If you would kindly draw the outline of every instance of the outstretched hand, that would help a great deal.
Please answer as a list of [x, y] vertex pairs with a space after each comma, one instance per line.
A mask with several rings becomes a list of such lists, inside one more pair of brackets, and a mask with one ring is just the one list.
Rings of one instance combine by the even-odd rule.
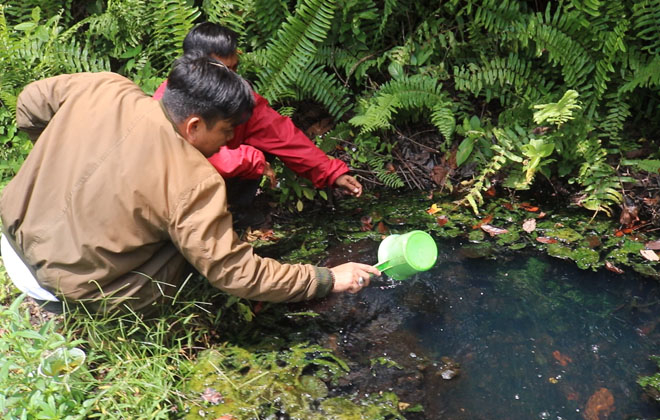
[[357, 293], [364, 287], [369, 285], [371, 275], [380, 275], [381, 273], [378, 269], [372, 266], [365, 264], [349, 262], [332, 268], [330, 268], [335, 278], [335, 283], [332, 291], [337, 293], [347, 291], [351, 293]]
[[277, 186], [277, 182], [278, 182], [276, 174], [274, 170], [271, 166], [269, 162], [265, 161], [265, 167], [263, 172], [263, 176], [266, 176], [269, 180], [271, 189], [275, 189]]
[[347, 194], [357, 197], [361, 196], [362, 192], [362, 185], [352, 176], [347, 174], [343, 174], [336, 179], [334, 183], [335, 187], [343, 189]]

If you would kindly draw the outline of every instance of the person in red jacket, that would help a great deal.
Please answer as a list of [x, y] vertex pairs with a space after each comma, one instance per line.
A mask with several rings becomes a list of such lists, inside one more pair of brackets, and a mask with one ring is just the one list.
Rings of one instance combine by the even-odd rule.
[[[288, 118], [281, 115], [270, 107], [266, 99], [254, 92], [255, 104], [252, 116], [247, 122], [236, 127], [234, 136], [225, 147], [209, 158], [210, 162], [227, 181], [229, 205], [234, 208], [249, 205], [255, 195], [258, 185], [258, 180], [264, 175], [269, 177], [273, 187], [276, 182], [275, 175], [264, 153], [278, 158], [289, 168], [299, 175], [311, 180], [316, 188], [334, 186], [353, 196], [358, 197], [362, 194], [362, 185], [352, 176], [348, 174], [349, 169], [345, 163], [338, 159], [331, 159], [322, 151]], [[235, 72], [239, 62], [237, 51], [237, 33], [216, 23], [206, 22], [197, 25], [187, 34], [183, 42], [184, 55], [205, 55], [220, 61]], [[153, 95], [154, 99], [160, 99], [166, 87], [166, 80], [159, 87]]]

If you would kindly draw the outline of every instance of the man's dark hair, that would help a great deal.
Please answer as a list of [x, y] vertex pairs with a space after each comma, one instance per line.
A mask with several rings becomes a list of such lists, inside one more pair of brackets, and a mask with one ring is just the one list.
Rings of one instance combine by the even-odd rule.
[[213, 127], [218, 120], [229, 120], [235, 125], [242, 124], [250, 118], [254, 105], [254, 99], [252, 91], [248, 83], [241, 77], [227, 68], [224, 64], [209, 57], [189, 56], [185, 55], [176, 60], [167, 80], [167, 86], [162, 99], [163, 104], [175, 123], [180, 123], [191, 115], [199, 115], [209, 127]]
[[184, 39], [183, 44], [183, 50], [185, 55], [199, 55], [208, 56], [214, 54], [220, 57], [227, 57], [236, 52], [238, 34], [232, 30], [220, 25], [210, 22], [205, 22], [197, 25], [191, 29]]

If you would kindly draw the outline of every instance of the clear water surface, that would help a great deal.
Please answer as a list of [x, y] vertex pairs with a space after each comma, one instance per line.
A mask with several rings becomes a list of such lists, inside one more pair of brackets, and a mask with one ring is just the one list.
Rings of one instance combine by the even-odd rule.
[[[521, 255], [509, 260], [472, 258], [469, 251], [456, 244], [440, 243], [437, 267], [403, 282], [379, 279], [358, 295], [339, 297], [320, 308], [325, 317], [335, 320], [327, 344], [333, 345], [349, 359], [360, 361], [367, 372], [357, 373], [351, 384], [359, 392], [369, 392], [382, 387], [395, 391], [402, 400], [421, 404], [425, 410], [423, 414], [412, 414], [411, 418], [436, 419], [651, 419], [660, 418], [660, 405], [646, 396], [636, 381], [639, 375], [651, 375], [658, 370], [648, 356], [660, 352], [660, 294], [657, 282], [631, 274], [618, 275], [605, 270], [595, 272], [580, 270], [571, 263], [550, 257]], [[401, 376], [387, 376], [373, 366], [373, 359], [394, 360], [403, 367]], [[364, 255], [376, 255], [373, 249], [363, 250]]]

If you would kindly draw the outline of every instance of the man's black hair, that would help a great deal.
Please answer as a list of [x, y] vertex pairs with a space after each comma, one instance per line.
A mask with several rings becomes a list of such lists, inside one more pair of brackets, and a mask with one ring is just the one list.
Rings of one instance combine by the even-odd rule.
[[180, 123], [191, 115], [199, 115], [209, 127], [213, 127], [218, 120], [229, 120], [232, 124], [237, 125], [244, 123], [250, 118], [254, 105], [254, 99], [252, 91], [248, 83], [241, 77], [227, 68], [224, 64], [209, 57], [189, 56], [185, 55], [176, 60], [167, 80], [167, 86], [162, 99], [163, 104], [175, 123]]
[[227, 57], [236, 52], [238, 34], [232, 30], [223, 26], [210, 22], [205, 22], [197, 25], [191, 29], [184, 39], [183, 44], [183, 50], [185, 55], [199, 55], [208, 56], [214, 54], [220, 57]]

